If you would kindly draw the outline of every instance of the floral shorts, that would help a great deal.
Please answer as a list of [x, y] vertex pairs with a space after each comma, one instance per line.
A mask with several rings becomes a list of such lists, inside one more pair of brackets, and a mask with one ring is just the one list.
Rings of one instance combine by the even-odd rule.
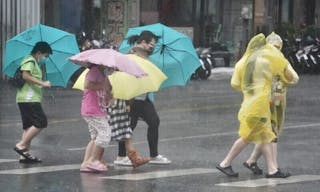
[[82, 118], [84, 118], [84, 119], [88, 124], [89, 131], [91, 139], [94, 140], [96, 145], [101, 147], [106, 148], [109, 144], [111, 140], [111, 129], [108, 122], [108, 118], [103, 116], [99, 117], [93, 117], [87, 116]]

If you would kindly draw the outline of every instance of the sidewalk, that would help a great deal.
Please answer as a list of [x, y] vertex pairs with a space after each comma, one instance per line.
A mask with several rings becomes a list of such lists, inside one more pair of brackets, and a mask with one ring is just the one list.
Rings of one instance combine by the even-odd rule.
[[232, 67], [216, 67], [218, 68], [213, 68], [211, 72], [211, 77], [210, 75], [209, 79], [220, 79], [231, 78], [232, 74], [233, 74], [234, 68]]

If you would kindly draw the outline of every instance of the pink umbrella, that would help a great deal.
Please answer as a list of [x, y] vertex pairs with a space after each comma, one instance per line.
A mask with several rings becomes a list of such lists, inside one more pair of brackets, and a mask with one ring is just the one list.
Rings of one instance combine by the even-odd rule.
[[141, 77], [147, 75], [143, 70], [135, 61], [131, 59], [126, 55], [118, 52], [112, 49], [91, 49], [79, 53], [69, 58], [70, 61], [76, 64], [80, 65], [84, 67], [89, 67], [91, 64], [102, 65], [122, 71], [135, 76], [137, 77]]

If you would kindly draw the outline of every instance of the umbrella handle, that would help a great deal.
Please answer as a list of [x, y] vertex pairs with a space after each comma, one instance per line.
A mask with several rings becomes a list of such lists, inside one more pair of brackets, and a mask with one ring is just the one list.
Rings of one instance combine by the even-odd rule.
[[47, 94], [43, 94], [43, 96], [44, 98], [49, 97], [54, 105], [56, 103], [55, 99], [55, 95], [53, 90], [51, 89], [53, 88], [48, 88], [50, 89], [45, 89], [45, 93]]

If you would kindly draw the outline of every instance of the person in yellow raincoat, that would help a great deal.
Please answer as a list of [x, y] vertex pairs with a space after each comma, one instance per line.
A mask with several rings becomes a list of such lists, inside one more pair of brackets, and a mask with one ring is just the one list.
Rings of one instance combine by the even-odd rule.
[[[256, 144], [260, 144], [262, 153], [267, 163], [267, 178], [284, 178], [290, 176], [285, 173], [281, 172], [273, 161], [272, 154], [272, 146], [271, 142], [276, 138], [276, 136], [271, 127], [271, 112], [270, 107], [271, 87], [273, 79], [278, 75], [282, 80], [287, 73], [288, 62], [281, 52], [271, 44], [267, 43], [264, 35], [260, 33], [251, 39], [248, 45], [245, 53], [241, 59], [236, 63], [234, 72], [231, 81], [231, 86], [235, 89], [242, 92], [243, 100], [238, 115], [238, 119], [240, 123], [239, 130], [238, 132], [240, 137], [236, 140], [224, 160], [217, 165], [216, 168], [228, 176], [233, 177], [237, 177], [238, 173], [234, 172], [231, 165], [232, 160], [250, 143]], [[291, 80], [293, 78], [288, 75], [287, 79]]]
[[[295, 84], [298, 82], [299, 78], [298, 74], [294, 70], [290, 64], [288, 64], [287, 70], [293, 78], [291, 80], [287, 79], [285, 74], [284, 79], [281, 79], [281, 76], [277, 75], [273, 80], [271, 88], [270, 108], [271, 112], [271, 124], [273, 132], [278, 136], [272, 141], [272, 148], [273, 160], [277, 168], [278, 167], [277, 160], [277, 147], [278, 137], [283, 128], [283, 125], [285, 116], [286, 102], [286, 98], [287, 86]], [[261, 148], [260, 150], [261, 145], [256, 145], [252, 153], [247, 161], [242, 164], [249, 169], [255, 174], [259, 175], [263, 172], [261, 168], [257, 165], [257, 161], [261, 155]], [[280, 50], [281, 50], [283, 44], [280, 36], [273, 32], [266, 38], [266, 41]]]

